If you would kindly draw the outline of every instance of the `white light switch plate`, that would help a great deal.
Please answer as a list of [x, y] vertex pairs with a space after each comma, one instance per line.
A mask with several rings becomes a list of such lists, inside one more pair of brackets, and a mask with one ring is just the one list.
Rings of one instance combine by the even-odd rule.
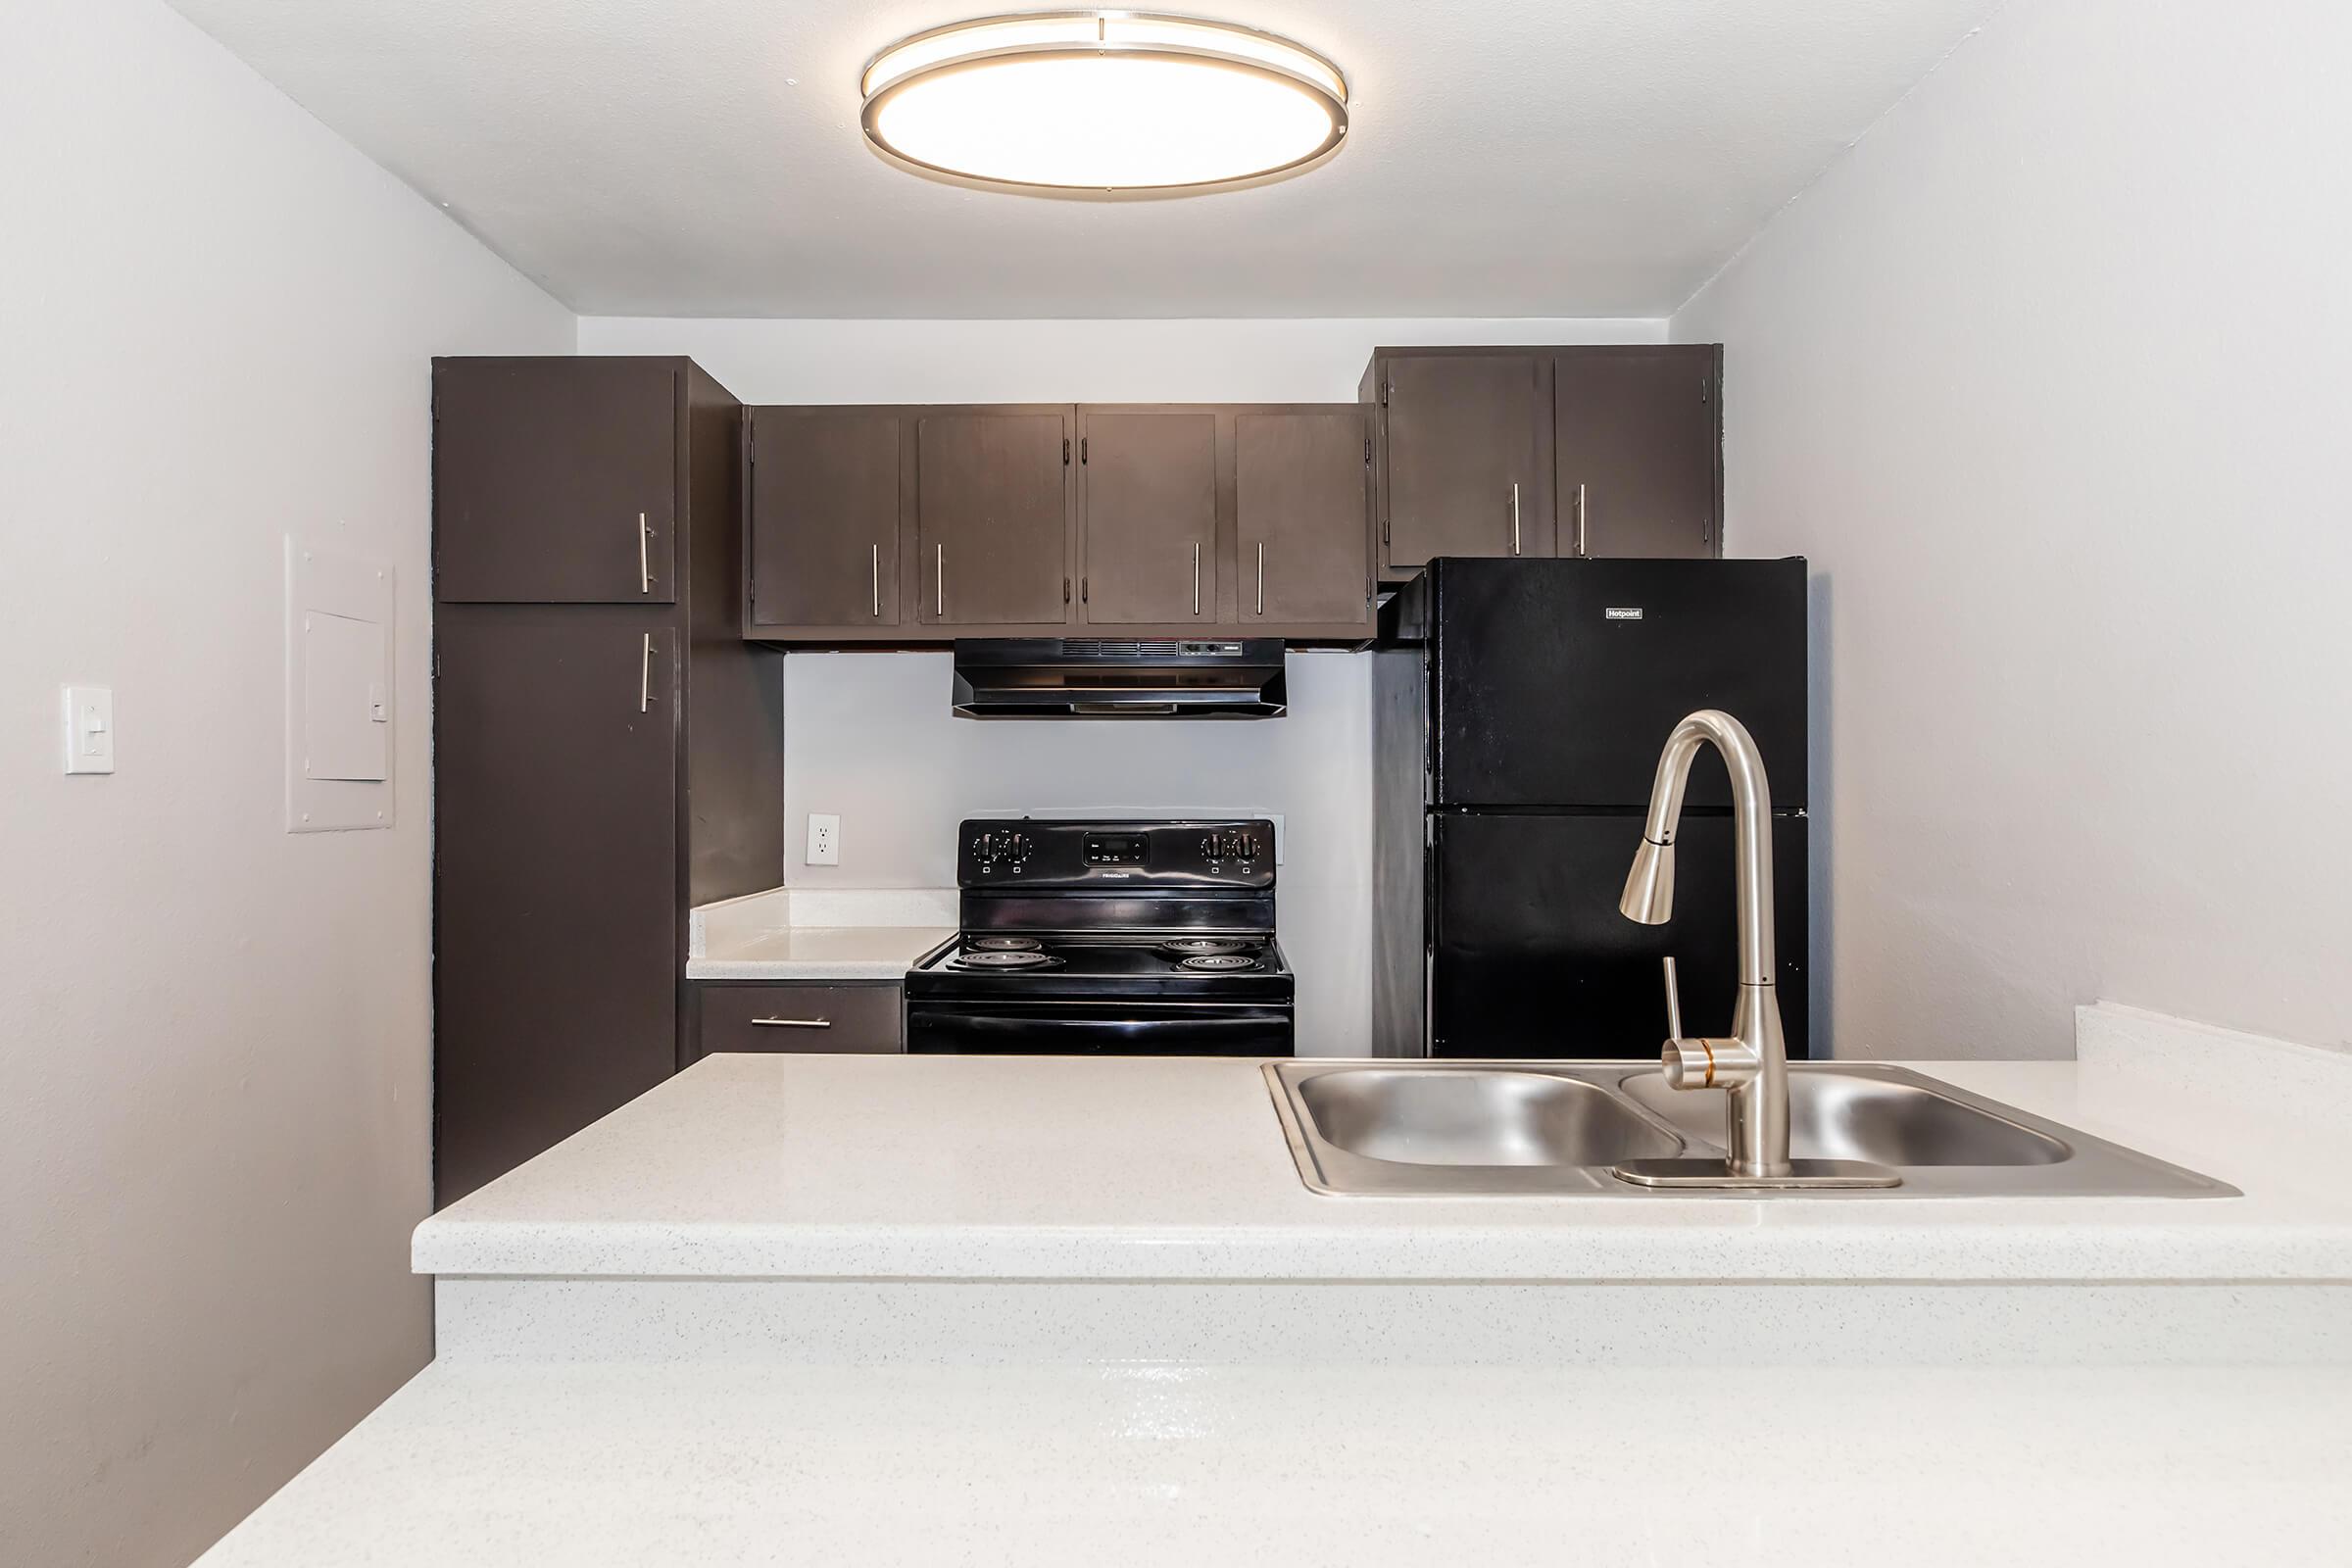
[[838, 814], [810, 813], [808, 820], [807, 863], [810, 865], [838, 865], [841, 824]]
[[72, 686], [64, 688], [64, 716], [66, 736], [66, 772], [70, 774], [111, 774], [116, 770], [114, 715], [111, 687]]

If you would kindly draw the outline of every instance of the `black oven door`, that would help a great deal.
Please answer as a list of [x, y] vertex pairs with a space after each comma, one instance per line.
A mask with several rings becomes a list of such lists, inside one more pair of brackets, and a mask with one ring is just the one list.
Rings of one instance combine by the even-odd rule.
[[906, 1014], [906, 1049], [909, 1054], [1265, 1056], [1294, 1055], [1292, 1012], [1284, 1005], [1074, 1000], [1047, 1003], [909, 1002]]

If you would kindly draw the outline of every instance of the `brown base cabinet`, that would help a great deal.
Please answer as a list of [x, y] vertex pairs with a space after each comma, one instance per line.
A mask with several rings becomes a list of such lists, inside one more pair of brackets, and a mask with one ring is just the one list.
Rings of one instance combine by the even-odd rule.
[[903, 1052], [904, 988], [898, 981], [773, 981], [765, 982], [696, 982], [696, 1018], [686, 1061], [720, 1053], [806, 1053], [887, 1054]]
[[689, 907], [773, 885], [781, 863], [781, 658], [739, 638], [738, 402], [695, 365], [680, 359], [439, 360], [434, 363], [434, 1156], [436, 1204], [446, 1204], [543, 1151], [675, 1072], [686, 1036], [685, 942]]
[[1721, 555], [1721, 345], [1377, 349], [1359, 388], [1360, 400], [1376, 410], [1379, 573], [1383, 580], [1402, 581], [1437, 557], [1712, 557]]
[[1342, 404], [815, 408], [760, 407], [746, 410], [744, 452], [747, 581], [742, 633], [750, 641], [825, 646], [942, 644], [962, 637], [1184, 637], [1248, 634], [1310, 643], [1358, 644], [1372, 634], [1372, 411]]

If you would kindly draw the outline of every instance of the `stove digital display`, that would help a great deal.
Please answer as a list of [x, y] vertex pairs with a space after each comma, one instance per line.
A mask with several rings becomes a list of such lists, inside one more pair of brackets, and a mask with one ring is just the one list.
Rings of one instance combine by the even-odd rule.
[[1124, 866], [1143, 866], [1148, 860], [1148, 839], [1143, 834], [1087, 834], [1083, 846], [1085, 862], [1090, 865]]

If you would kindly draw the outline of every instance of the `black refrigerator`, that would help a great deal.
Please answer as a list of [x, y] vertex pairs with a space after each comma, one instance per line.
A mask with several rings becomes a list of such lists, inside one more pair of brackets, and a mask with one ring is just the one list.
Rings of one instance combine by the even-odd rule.
[[1772, 561], [1442, 559], [1384, 605], [1374, 658], [1375, 815], [1373, 1021], [1377, 1054], [1471, 1057], [1653, 1058], [1667, 1028], [1660, 956], [1677, 957], [1686, 1032], [1727, 1035], [1738, 986], [1729, 778], [1718, 753], [1704, 748], [1691, 770], [1680, 833], [1674, 917], [1660, 926], [1637, 925], [1617, 910], [1664, 740], [1686, 712], [1716, 707], [1742, 720], [1758, 743], [1772, 789], [1778, 990], [1790, 1056], [1808, 1055], [1806, 564], [1796, 558]]

